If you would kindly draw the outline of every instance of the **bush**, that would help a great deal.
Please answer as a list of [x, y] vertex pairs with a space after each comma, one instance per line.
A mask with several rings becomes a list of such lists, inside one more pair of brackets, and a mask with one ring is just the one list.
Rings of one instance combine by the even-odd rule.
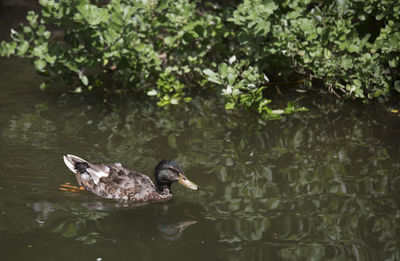
[[[33, 59], [37, 70], [44, 74], [50, 74], [54, 80], [63, 80], [69, 82], [75, 78], [80, 79], [82, 85], [88, 89], [101, 88], [113, 92], [122, 92], [136, 89], [158, 97], [161, 105], [170, 103], [175, 104], [182, 100], [187, 101], [181, 81], [189, 83], [198, 70], [198, 65], [203, 63], [202, 58], [211, 51], [218, 39], [216, 31], [221, 20], [211, 15], [202, 15], [197, 12], [194, 4], [187, 1], [135, 1], [112, 1], [104, 5], [94, 5], [88, 0], [63, 1], [41, 0], [42, 10], [40, 16], [30, 11], [27, 17], [28, 25], [20, 27], [18, 31], [12, 31], [12, 43], [2, 43], [1, 55], [16, 55]], [[48, 25], [54, 25], [63, 32], [63, 39], [52, 38]], [[104, 80], [111, 78], [115, 84], [105, 85]]]
[[[339, 97], [357, 99], [363, 101], [377, 98], [383, 100], [400, 88], [399, 60], [400, 46], [400, 2], [371, 0], [367, 2], [359, 0], [352, 1], [270, 0], [246, 0], [238, 4], [228, 2], [223, 6], [215, 2], [158, 0], [141, 1], [137, 0], [101, 1], [79, 0], [67, 1], [39, 0], [42, 7], [40, 16], [30, 11], [27, 17], [28, 24], [11, 31], [12, 42], [1, 42], [0, 54], [4, 56], [15, 55], [32, 59], [37, 70], [54, 81], [62, 80], [70, 83], [79, 79], [83, 91], [100, 91], [113, 94], [123, 94], [135, 91], [156, 97], [160, 106], [190, 101], [199, 91], [212, 90], [226, 100], [226, 109], [246, 108], [268, 118], [275, 118], [282, 114], [300, 110], [290, 103], [284, 108], [272, 109], [270, 87], [292, 81], [305, 82], [306, 89], [325, 87]], [[57, 39], [51, 32], [62, 31], [62, 39]], [[50, 81], [41, 87], [50, 85]]]
[[400, 92], [399, 69], [400, 43], [400, 2], [387, 0], [383, 1], [372, 0], [368, 1], [359, 0], [353, 1], [328, 1], [294, 0], [281, 1], [263, 0], [246, 0], [238, 6], [229, 20], [238, 26], [238, 39], [242, 39], [240, 43], [242, 57], [254, 57], [253, 62], [262, 70], [284, 78], [293, 77], [293, 71], [309, 79], [320, 79], [328, 89], [337, 95], [365, 100], [387, 96], [393, 88]]

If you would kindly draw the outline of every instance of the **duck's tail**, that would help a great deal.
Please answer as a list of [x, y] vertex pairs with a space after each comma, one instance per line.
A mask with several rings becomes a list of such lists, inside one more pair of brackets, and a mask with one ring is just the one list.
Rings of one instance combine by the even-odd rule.
[[65, 156], [63, 156], [64, 161], [66, 165], [72, 172], [77, 173], [78, 173], [78, 170], [76, 168], [76, 163], [88, 163], [87, 161], [79, 157], [72, 155], [68, 154]]
[[63, 157], [65, 163], [68, 168], [77, 175], [78, 182], [81, 183], [89, 182], [89, 180], [93, 180], [93, 182], [97, 185], [99, 181], [102, 177], [107, 177], [110, 172], [110, 168], [103, 164], [96, 164], [90, 163], [83, 159], [79, 157], [72, 155], [68, 154]]

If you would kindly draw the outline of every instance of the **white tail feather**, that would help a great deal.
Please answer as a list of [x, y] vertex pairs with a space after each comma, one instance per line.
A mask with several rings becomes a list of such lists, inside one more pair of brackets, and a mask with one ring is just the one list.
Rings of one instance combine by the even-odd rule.
[[64, 162], [66, 165], [72, 172], [77, 173], [77, 169], [76, 171], [73, 161], [69, 158], [69, 155], [65, 156], [63, 156]]
[[69, 154], [67, 154], [67, 157], [71, 159], [72, 161], [77, 162], [87, 162], [87, 161], [77, 156]]

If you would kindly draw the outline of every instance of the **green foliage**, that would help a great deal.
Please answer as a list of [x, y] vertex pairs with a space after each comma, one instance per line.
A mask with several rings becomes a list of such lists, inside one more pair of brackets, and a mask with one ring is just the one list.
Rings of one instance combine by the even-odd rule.
[[386, 97], [396, 86], [395, 81], [400, 79], [399, 69], [400, 45], [400, 1], [332, 1], [290, 0], [284, 1], [259, 0], [255, 1], [243, 1], [228, 20], [239, 27], [238, 38], [242, 39], [241, 44], [241, 57], [256, 57], [253, 61], [263, 70], [286, 79], [293, 77], [293, 70], [307, 78], [321, 80], [328, 89], [338, 95], [335, 89], [345, 97], [357, 98], [364, 101], [379, 97]]
[[[29, 12], [27, 18], [28, 23], [11, 32], [11, 42], [1, 42], [0, 56], [15, 55], [32, 59], [37, 71], [56, 82], [60, 80], [82, 86], [77, 91], [98, 91], [114, 94], [124, 94], [130, 92], [141, 92], [157, 99], [160, 106], [187, 102], [200, 91], [212, 90], [225, 100], [226, 109], [245, 108], [267, 118], [277, 118], [279, 115], [305, 109], [296, 107], [290, 102], [283, 108], [276, 108], [273, 95], [274, 87], [286, 82], [305, 82], [307, 89], [324, 87], [337, 96], [365, 101], [376, 98], [383, 100], [393, 93], [400, 92], [400, 25], [400, 1], [324, 1], [314, 2], [310, 0], [245, 0], [240, 3], [222, 6], [213, 2], [179, 0], [151, 1], [127, 0], [103, 1], [76, 0], [70, 1], [39, 0], [42, 6], [41, 15]], [[50, 81], [40, 87], [51, 86]]]
[[[71, 79], [79, 79], [87, 89], [109, 89], [113, 92], [139, 90], [158, 97], [161, 105], [176, 104], [182, 101], [188, 102], [191, 97], [184, 97], [183, 88], [192, 83], [196, 73], [202, 71], [198, 68], [203, 62], [203, 57], [209, 53], [218, 41], [218, 37], [213, 37], [221, 20], [210, 14], [202, 15], [197, 12], [195, 4], [184, 1], [111, 1], [106, 5], [96, 4], [87, 0], [63, 1], [41, 0], [42, 9], [40, 17], [32, 11], [27, 16], [28, 26], [20, 26], [18, 31], [12, 31], [12, 43], [2, 42], [1, 56], [16, 55], [33, 59], [36, 69], [42, 73], [51, 75], [53, 79], [71, 82]], [[54, 32], [62, 32], [62, 39], [55, 37], [46, 29], [48, 25], [57, 26]], [[111, 77], [113, 85], [109, 86], [104, 83]]]
[[274, 110], [267, 106], [271, 103], [271, 100], [264, 97], [263, 92], [267, 87], [269, 80], [265, 74], [260, 74], [258, 67], [253, 67], [248, 65], [248, 61], [237, 61], [236, 56], [232, 56], [229, 60], [229, 65], [225, 63], [221, 63], [218, 67], [218, 72], [215, 72], [209, 69], [202, 70], [207, 77], [208, 81], [224, 87], [222, 90], [222, 96], [226, 97], [227, 103], [224, 105], [226, 110], [234, 109], [238, 105], [256, 112], [262, 115], [267, 115], [268, 118], [279, 118], [281, 114], [289, 114], [296, 111], [305, 110], [305, 108], [295, 109], [292, 104], [288, 104], [286, 110]]

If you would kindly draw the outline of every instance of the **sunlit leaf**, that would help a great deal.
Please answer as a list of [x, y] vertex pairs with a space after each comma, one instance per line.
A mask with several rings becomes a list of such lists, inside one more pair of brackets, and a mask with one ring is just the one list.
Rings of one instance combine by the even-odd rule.
[[81, 78], [81, 82], [86, 86], [88, 85], [89, 81], [87, 76], [85, 75], [84, 74]]
[[35, 66], [38, 71], [43, 71], [46, 66], [46, 62], [44, 60], [38, 59], [39, 60], [35, 60], [34, 63]]
[[223, 79], [227, 76], [228, 66], [226, 63], [221, 63], [218, 68], [218, 70], [219, 76]]
[[236, 60], [236, 56], [235, 55], [229, 58], [229, 64], [233, 64]]
[[225, 109], [228, 110], [234, 109], [235, 105], [235, 103], [231, 102], [229, 102], [225, 104]]
[[203, 72], [205, 75], [210, 76], [216, 76], [216, 73], [214, 72], [210, 69], [204, 69]]
[[153, 89], [147, 92], [148, 97], [149, 96], [153, 96], [157, 95], [158, 92], [154, 89]]
[[22, 44], [18, 46], [18, 55], [24, 55], [28, 49], [29, 47], [29, 43], [28, 41], [24, 41], [21, 43]]

